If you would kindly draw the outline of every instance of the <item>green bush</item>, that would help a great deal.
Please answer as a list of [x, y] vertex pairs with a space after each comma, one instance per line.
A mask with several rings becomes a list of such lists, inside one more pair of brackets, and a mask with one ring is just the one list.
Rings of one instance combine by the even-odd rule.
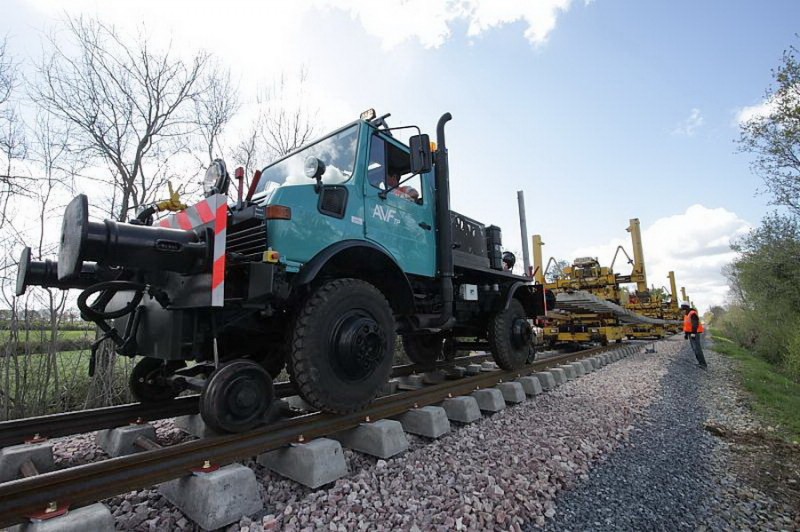
[[787, 350], [784, 362], [784, 366], [789, 377], [795, 381], [800, 383], [800, 320], [797, 320], [788, 332]]

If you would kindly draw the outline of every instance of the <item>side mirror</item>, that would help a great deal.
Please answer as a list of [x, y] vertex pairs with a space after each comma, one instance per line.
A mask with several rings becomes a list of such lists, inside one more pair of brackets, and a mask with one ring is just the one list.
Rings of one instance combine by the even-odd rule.
[[410, 137], [409, 141], [410, 147], [410, 166], [411, 172], [417, 174], [430, 172], [432, 167], [432, 156], [430, 142], [428, 134], [421, 134]]

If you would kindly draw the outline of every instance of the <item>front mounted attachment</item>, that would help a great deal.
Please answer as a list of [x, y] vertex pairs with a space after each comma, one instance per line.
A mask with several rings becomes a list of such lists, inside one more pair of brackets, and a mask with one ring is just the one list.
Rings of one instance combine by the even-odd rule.
[[120, 223], [109, 220], [94, 222], [89, 221], [87, 196], [80, 194], [67, 207], [64, 215], [57, 267], [58, 281], [64, 281], [74, 278], [82, 271], [84, 261], [94, 261], [108, 267], [119, 267], [135, 271], [167, 271], [185, 274], [196, 273], [206, 270], [211, 262], [208, 231], [187, 230]]
[[29, 285], [63, 289], [78, 288], [84, 289], [102, 280], [102, 274], [95, 263], [84, 263], [77, 275], [59, 281], [57, 272], [58, 263], [50, 260], [40, 261], [33, 261], [31, 247], [24, 247], [19, 260], [15, 293], [17, 297], [22, 296]]

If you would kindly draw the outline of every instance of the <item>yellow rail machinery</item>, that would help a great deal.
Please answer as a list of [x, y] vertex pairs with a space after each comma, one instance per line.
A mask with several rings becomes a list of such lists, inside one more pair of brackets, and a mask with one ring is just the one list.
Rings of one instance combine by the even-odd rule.
[[536, 280], [554, 293], [558, 300], [559, 295], [568, 294], [574, 295], [570, 300], [571, 307], [547, 313], [547, 319], [543, 329], [544, 341], [551, 346], [560, 343], [580, 343], [595, 342], [605, 345], [611, 342], [620, 342], [624, 337], [624, 327], [619, 318], [611, 307], [595, 306], [590, 309], [589, 299], [575, 294], [590, 294], [596, 298], [618, 304], [622, 295], [614, 273], [610, 268], [601, 266], [596, 258], [588, 257], [576, 258], [572, 265], [564, 268], [561, 275], [550, 282], [546, 281], [546, 273], [555, 259], [551, 258], [543, 268], [542, 251], [543, 243], [539, 234], [532, 237], [534, 261], [534, 270]]
[[[660, 293], [648, 289], [639, 218], [632, 218], [627, 230], [631, 235], [633, 254], [633, 270], [627, 282], [636, 283], [636, 291], [630, 297], [625, 307], [638, 314], [657, 320], [666, 320], [664, 308], [665, 302]], [[664, 338], [667, 334], [667, 329], [663, 323], [636, 323], [628, 326], [626, 332], [628, 337], [641, 338]]]
[[[670, 282], [670, 301], [664, 305], [664, 316], [666, 320], [682, 322], [683, 314], [680, 308], [680, 304], [678, 296], [677, 286], [674, 271], [670, 271], [668, 274], [668, 278]], [[680, 332], [681, 327], [675, 324], [672, 324], [667, 327], [668, 331], [675, 333]]]

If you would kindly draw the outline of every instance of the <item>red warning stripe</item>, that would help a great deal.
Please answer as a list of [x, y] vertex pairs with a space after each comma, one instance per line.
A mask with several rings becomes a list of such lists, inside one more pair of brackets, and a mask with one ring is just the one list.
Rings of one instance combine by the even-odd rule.
[[161, 227], [170, 228], [179, 228], [189, 230], [203, 226], [208, 226], [213, 222], [215, 235], [214, 244], [214, 259], [212, 267], [212, 273], [211, 284], [212, 292], [211, 296], [212, 306], [222, 306], [224, 299], [224, 289], [226, 258], [225, 253], [225, 243], [228, 211], [227, 200], [225, 196], [217, 195], [190, 206], [184, 210], [166, 217], [158, 222]]
[[226, 229], [227, 221], [227, 210], [228, 208], [226, 203], [222, 203], [217, 209], [216, 215], [215, 226], [215, 234], [218, 234]]
[[194, 207], [204, 225], [209, 222], [215, 217], [209, 205], [207, 200], [203, 200]]
[[190, 219], [187, 210], [184, 210], [177, 213], [176, 218], [179, 225], [181, 229], [187, 230], [191, 230], [193, 227], [192, 221]]
[[212, 275], [212, 289], [217, 287], [224, 281], [225, 273], [225, 260], [226, 256], [224, 254], [218, 258], [214, 261]]

